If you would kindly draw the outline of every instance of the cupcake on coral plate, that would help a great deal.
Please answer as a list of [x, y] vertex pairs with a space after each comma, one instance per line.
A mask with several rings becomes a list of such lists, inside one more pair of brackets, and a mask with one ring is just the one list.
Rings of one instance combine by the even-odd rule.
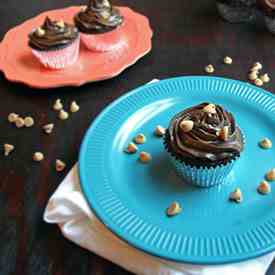
[[168, 129], [165, 134], [164, 143], [165, 147], [168, 152], [170, 159], [179, 175], [186, 181], [195, 185], [202, 187], [208, 187], [224, 183], [244, 148], [244, 140], [243, 135], [240, 129], [236, 124], [234, 117], [230, 112], [224, 110], [222, 106], [209, 103], [203, 103], [187, 109], [181, 112], [172, 118]]
[[29, 44], [35, 57], [46, 67], [52, 69], [62, 69], [76, 62], [78, 58], [79, 54], [79, 46], [80, 36], [77, 28], [70, 24], [62, 22], [62, 20], [58, 21], [53, 21], [47, 16], [42, 26], [35, 29], [29, 35]]
[[89, 50], [102, 52], [116, 50], [121, 48], [125, 45], [126, 41], [123, 37], [123, 33], [121, 29], [122, 24], [124, 19], [120, 13], [120, 11], [112, 6], [108, 0], [89, 0], [88, 6], [75, 15], [74, 20], [76, 25], [81, 33], [81, 40], [83, 43]]

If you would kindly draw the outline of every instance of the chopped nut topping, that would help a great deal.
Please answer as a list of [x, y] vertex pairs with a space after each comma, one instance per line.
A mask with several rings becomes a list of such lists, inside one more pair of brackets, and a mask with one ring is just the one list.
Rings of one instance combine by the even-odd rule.
[[258, 78], [254, 80], [254, 84], [257, 86], [262, 86], [263, 85], [263, 81], [259, 78]]
[[191, 131], [192, 130], [194, 126], [194, 122], [190, 120], [184, 120], [180, 123], [180, 127], [183, 131], [184, 132], [186, 133]]
[[227, 56], [224, 58], [224, 63], [227, 64], [232, 64], [233, 61], [231, 57]]
[[25, 117], [24, 122], [25, 126], [28, 127], [32, 127], [34, 125], [34, 121], [32, 117]]
[[229, 134], [229, 126], [226, 126], [222, 128], [219, 132], [219, 136], [221, 140], [226, 141], [228, 140]]
[[213, 73], [215, 70], [212, 64], [210, 64], [205, 67], [205, 72], [208, 73]]
[[142, 163], [149, 163], [147, 162], [151, 161], [152, 158], [150, 154], [146, 152], [142, 151], [144, 152], [141, 152], [139, 158]]
[[213, 104], [210, 104], [206, 105], [203, 109], [203, 111], [211, 114], [216, 114], [216, 106]]
[[271, 192], [271, 188], [270, 184], [266, 181], [262, 181], [259, 185], [257, 189], [259, 193], [264, 194], [264, 195], [269, 193]]
[[4, 155], [7, 156], [15, 149], [15, 146], [11, 144], [4, 144], [3, 148], [4, 146]]
[[125, 152], [132, 154], [136, 152], [137, 152], [138, 148], [133, 142], [130, 142], [125, 150]]
[[171, 217], [176, 215], [182, 212], [182, 209], [179, 203], [177, 202], [173, 202], [167, 209], [166, 213], [168, 217]]
[[65, 120], [69, 118], [69, 113], [63, 110], [63, 109], [62, 110], [61, 109], [59, 113], [59, 117], [61, 120]]
[[19, 117], [18, 114], [14, 113], [10, 113], [8, 116], [8, 120], [10, 123], [14, 123], [17, 119]]
[[52, 133], [54, 126], [54, 124], [46, 124], [48, 125], [44, 125], [43, 128], [44, 132], [48, 134]]
[[37, 35], [37, 36], [41, 37], [45, 35], [45, 30], [43, 28], [39, 27], [38, 27], [35, 32]]
[[39, 152], [35, 152], [33, 155], [33, 160], [37, 162], [39, 162], [43, 160], [44, 158], [44, 157], [43, 153]]
[[262, 139], [259, 143], [259, 146], [264, 149], [268, 149], [272, 148], [272, 143], [270, 139], [266, 138]]
[[23, 118], [19, 117], [18, 117], [15, 122], [15, 124], [17, 128], [21, 128], [25, 126], [25, 123]]
[[161, 137], [165, 134], [166, 129], [160, 125], [158, 125], [155, 130], [155, 132], [154, 132], [156, 136]]
[[56, 166], [55, 164], [56, 168], [56, 171], [59, 172], [63, 171], [65, 169], [66, 165], [64, 162], [58, 159], [56, 161]]
[[270, 78], [268, 74], [266, 73], [262, 75], [261, 74], [260, 78], [263, 82], [264, 83], [268, 83], [270, 80]]
[[146, 138], [144, 134], [139, 134], [134, 138], [134, 142], [138, 144], [142, 144], [146, 142]]
[[275, 181], [275, 168], [272, 169], [266, 173], [266, 180], [271, 181]]
[[253, 81], [257, 79], [258, 77], [258, 71], [252, 71], [249, 75], [249, 80]]
[[230, 195], [229, 199], [232, 201], [236, 201], [234, 202], [238, 203], [242, 202], [243, 198], [242, 193], [240, 189], [241, 188], [236, 188], [235, 191], [231, 192]]
[[57, 99], [54, 104], [53, 107], [54, 110], [59, 111], [63, 109], [63, 104], [62, 104], [60, 99]]
[[80, 107], [79, 106], [76, 102], [77, 101], [72, 101], [70, 107], [70, 111], [73, 113], [79, 111]]

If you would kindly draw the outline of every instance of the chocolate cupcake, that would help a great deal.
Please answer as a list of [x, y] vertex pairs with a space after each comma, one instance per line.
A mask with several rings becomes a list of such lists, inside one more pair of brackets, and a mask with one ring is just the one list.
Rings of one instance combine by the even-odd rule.
[[264, 16], [266, 25], [268, 30], [272, 33], [275, 34], [275, 0], [257, 0], [257, 6], [258, 8]]
[[113, 7], [108, 0], [89, 0], [87, 7], [82, 10], [78, 13], [74, 17], [75, 24], [81, 33], [81, 39], [88, 49], [94, 51], [109, 51], [114, 50], [122, 46], [125, 41], [123, 41], [122, 34], [120, 28], [123, 23], [123, 17], [118, 9]]
[[255, 12], [256, 0], [217, 0], [217, 8], [220, 14], [223, 18], [231, 23], [238, 23], [250, 21], [255, 17]]
[[203, 103], [196, 106], [189, 108], [178, 114], [171, 120], [170, 124], [165, 136], [164, 143], [165, 147], [169, 154], [171, 160], [177, 171], [184, 179], [193, 184], [203, 187], [208, 187], [223, 183], [229, 174], [244, 148], [244, 140], [240, 129], [236, 124], [235, 120], [232, 114], [223, 109], [221, 106], [208, 103]]
[[33, 53], [42, 64], [46, 67], [53, 69], [60, 69], [72, 64], [77, 60], [79, 53], [79, 33], [77, 28], [70, 24], [62, 22], [62, 20], [58, 21], [53, 21], [47, 16], [42, 26], [35, 29], [29, 35], [29, 45], [31, 48]]

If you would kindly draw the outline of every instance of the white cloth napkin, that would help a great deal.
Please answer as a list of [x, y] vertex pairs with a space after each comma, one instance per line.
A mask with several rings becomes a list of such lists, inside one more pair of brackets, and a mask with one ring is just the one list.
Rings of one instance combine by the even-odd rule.
[[44, 220], [48, 223], [55, 223], [59, 225], [62, 233], [66, 238], [80, 246], [91, 251], [136, 274], [143, 275], [253, 275], [264, 275], [275, 256], [275, 252], [266, 255], [255, 259], [233, 264], [211, 266], [201, 265], [181, 264], [161, 259], [145, 253], [131, 246], [117, 237], [102, 224], [96, 217], [88, 205], [82, 193], [80, 186], [77, 165], [75, 165], [57, 189], [50, 199], [44, 213]]

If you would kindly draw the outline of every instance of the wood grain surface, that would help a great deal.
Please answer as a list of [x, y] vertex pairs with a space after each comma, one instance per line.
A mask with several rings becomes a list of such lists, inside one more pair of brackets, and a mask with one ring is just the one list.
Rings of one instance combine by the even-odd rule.
[[[122, 275], [131, 274], [114, 264], [80, 248], [63, 238], [57, 226], [45, 224], [41, 218], [47, 201], [67, 172], [78, 159], [78, 153], [82, 138], [87, 128], [99, 112], [110, 103], [124, 93], [154, 78], [163, 79], [169, 77], [183, 75], [197, 75], [204, 74], [204, 66], [210, 63], [216, 67], [215, 75], [224, 76], [246, 81], [248, 68], [256, 61], [262, 62], [265, 72], [269, 72], [273, 79], [265, 88], [275, 92], [275, 37], [267, 32], [261, 18], [249, 24], [239, 25], [231, 25], [218, 18], [214, 0], [175, 0], [171, 1], [163, 0], [119, 0], [114, 3], [120, 5], [127, 5], [149, 17], [154, 33], [152, 52], [133, 66], [114, 79], [98, 83], [90, 84], [77, 88], [62, 88], [50, 90], [37, 90], [6, 81], [3, 75], [0, 76], [0, 144], [9, 143], [16, 145], [16, 150], [7, 158], [0, 154], [0, 275], [87, 275]], [[45, 10], [86, 3], [84, 1], [54, 0], [41, 1], [25, 0], [1, 0], [0, 5], [0, 38], [12, 27]], [[56, 98], [61, 98], [67, 107], [72, 100], [78, 101], [81, 109], [65, 122], [58, 120], [51, 107]], [[10, 112], [16, 112], [23, 116], [30, 115], [35, 118], [35, 127], [28, 129], [17, 129], [8, 123], [6, 118]], [[54, 168], [55, 158], [62, 158], [67, 164], [66, 172], [57, 174]], [[41, 127], [48, 122], [55, 122], [55, 131], [49, 136], [42, 133]], [[32, 162], [32, 153], [41, 150], [45, 155], [45, 161], [38, 163]], [[233, 57], [233, 64], [227, 67], [221, 63], [225, 54]], [[268, 275], [275, 275], [275, 265], [269, 268]]]

